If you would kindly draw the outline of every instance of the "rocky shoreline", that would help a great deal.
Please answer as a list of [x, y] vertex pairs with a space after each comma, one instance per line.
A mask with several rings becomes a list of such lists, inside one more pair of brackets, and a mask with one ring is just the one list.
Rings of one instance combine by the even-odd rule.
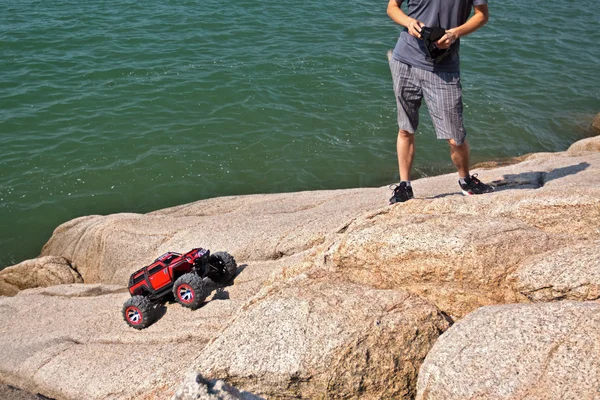
[[[515, 164], [473, 171], [498, 188], [492, 195], [463, 197], [457, 193], [455, 173], [414, 181], [416, 199], [389, 207], [387, 187], [228, 197], [206, 200], [145, 214], [119, 214], [77, 218], [58, 227], [38, 258], [0, 271], [0, 331], [5, 351], [0, 363], [0, 383], [55, 399], [339, 398], [456, 399], [600, 399], [600, 244], [600, 136], [577, 141], [566, 152], [531, 154]], [[197, 246], [233, 253], [240, 267], [233, 285], [218, 289], [199, 310], [191, 311], [170, 303], [163, 304], [160, 320], [141, 332], [124, 324], [119, 309], [128, 296], [125, 287], [130, 273], [166, 251], [185, 251]]]

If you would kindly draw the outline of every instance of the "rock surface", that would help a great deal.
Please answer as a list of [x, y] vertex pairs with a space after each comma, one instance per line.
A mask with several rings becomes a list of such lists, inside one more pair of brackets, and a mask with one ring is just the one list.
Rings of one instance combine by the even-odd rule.
[[531, 258], [524, 262], [511, 278], [516, 282], [516, 289], [531, 300], [537, 302], [547, 302], [559, 300], [574, 300], [583, 301], [596, 300], [600, 298], [600, 241], [588, 241], [550, 251], [539, 256]]
[[[210, 359], [226, 370], [229, 383], [244, 383], [243, 390], [258, 389], [263, 392], [268, 388], [276, 396], [285, 386], [298, 384], [298, 393], [317, 393], [325, 384], [332, 393], [342, 392], [356, 395], [361, 390], [380, 390], [382, 385], [398, 393], [414, 393], [418, 368], [434, 341], [450, 325], [431, 303], [406, 293], [383, 291], [309, 278], [301, 285], [297, 279], [285, 285], [290, 294], [281, 294], [277, 284], [265, 287], [256, 297], [244, 297], [247, 292], [235, 287], [256, 284], [252, 281], [239, 282], [215, 295], [199, 310], [191, 311], [174, 304], [166, 304], [160, 311], [162, 317], [147, 329], [138, 332], [126, 326], [120, 314], [120, 306], [129, 297], [122, 287], [99, 285], [73, 285], [25, 290], [14, 297], [0, 297], [1, 336], [7, 345], [0, 363], [0, 381], [57, 399], [161, 399], [170, 397], [195, 360]], [[276, 369], [280, 374], [251, 377], [239, 369], [244, 367], [262, 373]], [[201, 386], [180, 388], [179, 393], [199, 393]], [[337, 361], [338, 369], [327, 371], [327, 362]], [[254, 354], [255, 365], [242, 361]], [[269, 380], [276, 376], [280, 385]], [[311, 382], [310, 375], [321, 374]]]
[[32, 394], [16, 388], [8, 385], [4, 385], [0, 384], [0, 399], [7, 400], [40, 400], [41, 398], [36, 395]]
[[600, 134], [600, 113], [598, 113], [594, 119], [591, 125], [594, 130], [595, 130], [597, 134]]
[[31, 260], [28, 260], [14, 266], [6, 268], [0, 272], [0, 295], [11, 296], [15, 295], [21, 290], [39, 287], [46, 287], [56, 285], [74, 283], [83, 283], [83, 279], [67, 259], [59, 256], [47, 256]]
[[[575, 143], [569, 148], [568, 152], [573, 155], [579, 155], [584, 154], [587, 152], [596, 152], [600, 151], [600, 144], [595, 136], [591, 138], [584, 139]], [[600, 133], [600, 118], [598, 118], [598, 124], [599, 128], [598, 129]]]
[[170, 398], [202, 348], [223, 329], [244, 303], [256, 293], [271, 273], [277, 274], [290, 262], [295, 264], [301, 255], [283, 260], [242, 265], [233, 286], [225, 287], [214, 293], [200, 309], [193, 311], [185, 309], [176, 303], [167, 303], [159, 309], [160, 320], [143, 331], [137, 331], [124, 324], [120, 309], [129, 295], [124, 286], [93, 284], [75, 284], [25, 290], [12, 297], [0, 297], [0, 334], [4, 350], [0, 362], [0, 382], [57, 399], [163, 399]]
[[198, 369], [201, 374], [222, 379], [269, 398], [382, 398], [413, 399], [418, 367], [438, 336], [450, 326], [448, 322], [435, 306], [423, 299], [404, 292], [370, 289], [365, 287], [341, 282], [329, 276], [319, 277], [301, 275], [285, 284], [272, 286], [259, 296], [218, 336], [198, 356]]
[[[417, 199], [388, 207], [388, 187], [217, 198], [150, 213], [81, 217], [60, 226], [42, 251], [42, 256], [59, 257], [62, 263], [74, 266], [85, 283], [24, 290], [13, 297], [0, 297], [0, 333], [4, 350], [0, 363], [0, 382], [58, 399], [165, 399], [177, 393], [182, 396], [238, 396], [233, 389], [244, 395], [273, 398], [326, 396], [352, 398], [412, 398], [416, 390], [416, 370], [435, 339], [449, 324], [437, 307], [458, 319], [481, 306], [506, 303], [580, 300], [597, 306], [600, 227], [600, 136], [574, 144], [567, 152], [524, 155], [522, 163], [478, 171], [481, 179], [496, 184], [496, 194], [466, 197], [459, 195], [455, 174], [421, 179], [413, 183]], [[121, 306], [128, 297], [125, 287], [130, 273], [167, 251], [183, 251], [199, 246], [232, 252], [240, 266], [234, 285], [219, 289], [199, 310], [190, 311], [170, 302], [160, 307], [161, 319], [144, 331], [134, 331], [121, 319]], [[555, 340], [556, 333], [538, 331], [541, 343]], [[564, 318], [589, 310], [572, 306]], [[536, 363], [519, 367], [532, 374], [539, 369]], [[19, 267], [27, 278], [35, 275], [29, 268]], [[227, 392], [210, 393], [222, 379], [221, 389]], [[566, 346], [560, 352], [576, 359]], [[208, 383], [196, 382], [200, 374]]]
[[461, 400], [465, 399], [508, 400], [535, 399], [554, 400], [596, 400], [600, 398], [600, 316], [600, 303], [557, 302], [552, 303], [492, 306], [478, 309], [453, 326], [438, 340], [422, 365], [419, 376], [417, 400]]
[[[480, 306], [551, 298], [531, 296], [532, 291], [540, 291], [541, 285], [555, 280], [556, 268], [537, 268], [535, 282], [527, 274], [533, 268], [524, 261], [570, 246], [579, 248], [589, 241], [600, 239], [600, 153], [592, 153], [587, 157], [574, 157], [564, 153], [550, 157], [532, 158], [522, 163], [479, 173], [482, 180], [496, 182], [497, 192], [489, 195], [465, 197], [447, 196], [412, 200], [356, 218], [339, 231], [323, 254], [322, 263], [328, 270], [340, 273], [353, 282], [380, 288], [405, 289], [428, 298], [454, 317], [461, 317]], [[597, 261], [600, 257], [600, 248], [591, 244], [585, 259], [568, 258], [562, 261], [562, 269], [567, 265], [579, 265], [580, 277], [564, 278], [559, 289], [583, 300], [597, 298]], [[569, 257], [577, 257], [577, 251], [565, 251]]]
[[149, 264], [157, 257], [167, 251], [183, 252], [195, 247], [202, 246], [214, 251], [225, 250], [234, 255], [235, 259], [246, 261], [259, 261], [272, 260], [304, 251], [322, 243], [330, 232], [353, 216], [382, 206], [388, 191], [381, 189], [351, 189], [348, 190], [292, 193], [216, 198], [146, 214], [118, 214], [106, 216], [89, 216], [76, 219], [59, 226], [52, 237], [42, 250], [42, 255], [61, 255], [75, 263], [81, 275], [86, 283], [126, 284], [130, 274], [141, 266]]

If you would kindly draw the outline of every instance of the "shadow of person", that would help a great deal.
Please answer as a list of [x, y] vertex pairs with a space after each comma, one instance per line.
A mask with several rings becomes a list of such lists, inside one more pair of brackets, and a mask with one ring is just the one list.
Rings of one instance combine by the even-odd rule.
[[574, 175], [581, 172], [585, 170], [591, 166], [588, 162], [582, 162], [581, 163], [555, 169], [545, 174], [544, 179], [544, 184], [557, 179], [563, 178], [570, 175]]
[[424, 199], [436, 199], [443, 198], [451, 196], [455, 196], [461, 193], [459, 192], [455, 192], [451, 193], [447, 193], [439, 194], [434, 196], [428, 197], [424, 197]]
[[540, 189], [543, 185], [543, 180], [544, 172], [536, 171], [531, 171], [518, 174], [505, 174], [502, 179], [491, 181], [490, 185], [494, 186], [495, 193], [496, 192], [512, 189]]
[[503, 179], [492, 181], [490, 184], [495, 187], [496, 192], [511, 189], [538, 189], [542, 187], [550, 181], [579, 173], [590, 167], [590, 164], [586, 162], [581, 162], [581, 163], [563, 167], [557, 168], [549, 172], [535, 171], [524, 172], [519, 174], [508, 174], [503, 176]]
[[[489, 182], [490, 185], [494, 187], [494, 191], [497, 192], [513, 189], [539, 189], [552, 180], [560, 179], [570, 175], [575, 175], [585, 170], [592, 165], [587, 162], [580, 163], [554, 169], [550, 172], [538, 171], [529, 171], [516, 174], [506, 174], [500, 179]], [[439, 199], [460, 194], [460, 190], [456, 192], [444, 193], [433, 196], [426, 197], [423, 199]]]

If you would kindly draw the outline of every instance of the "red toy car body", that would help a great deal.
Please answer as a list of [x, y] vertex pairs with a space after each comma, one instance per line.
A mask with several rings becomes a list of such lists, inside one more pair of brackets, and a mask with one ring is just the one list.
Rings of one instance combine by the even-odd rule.
[[168, 252], [160, 256], [151, 264], [138, 270], [131, 275], [128, 287], [131, 295], [148, 295], [154, 299], [164, 289], [170, 289], [176, 277], [191, 272], [196, 262], [206, 256], [210, 252], [201, 248], [194, 249], [182, 255], [174, 252]]
[[211, 254], [209, 250], [201, 248], [195, 248], [184, 254], [168, 252], [160, 256], [151, 264], [136, 271], [130, 276], [128, 288], [132, 297], [125, 302], [122, 310], [125, 321], [132, 327], [136, 329], [142, 329], [154, 322], [154, 309], [157, 301], [172, 293], [176, 301], [185, 307], [193, 309], [198, 308], [210, 293], [213, 286], [213, 281], [219, 283], [229, 283], [235, 275], [237, 268], [234, 258], [226, 252], [219, 252]]

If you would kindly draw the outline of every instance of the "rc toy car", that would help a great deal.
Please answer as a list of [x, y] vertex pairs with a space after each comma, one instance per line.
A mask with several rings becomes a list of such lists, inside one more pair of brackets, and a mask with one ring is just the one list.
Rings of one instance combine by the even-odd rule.
[[185, 307], [195, 309], [199, 307], [210, 293], [214, 282], [221, 284], [229, 284], [236, 274], [237, 266], [233, 257], [225, 252], [217, 252], [212, 255], [208, 249], [196, 248], [184, 254], [168, 252], [157, 258], [153, 263], [134, 272], [130, 277], [128, 287], [132, 297], [125, 302], [122, 310], [123, 316], [128, 325], [136, 329], [144, 329], [154, 322], [154, 314], [155, 306], [166, 296], [172, 293], [176, 301]]

